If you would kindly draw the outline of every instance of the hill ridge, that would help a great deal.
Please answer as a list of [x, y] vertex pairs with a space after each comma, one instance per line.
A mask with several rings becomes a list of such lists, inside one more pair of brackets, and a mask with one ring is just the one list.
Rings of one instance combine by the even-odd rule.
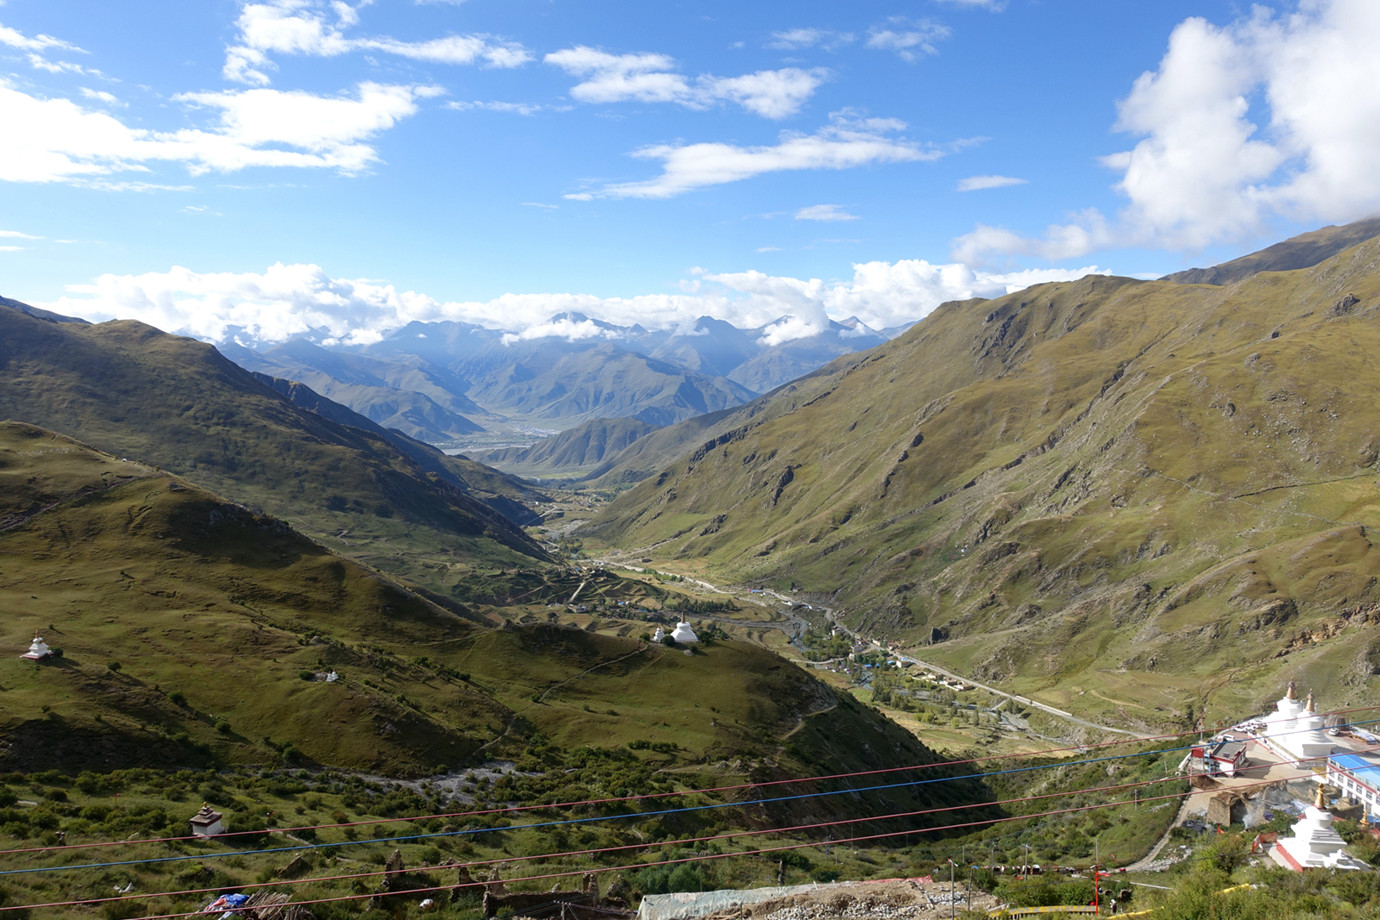
[[[1307, 631], [1372, 598], [1380, 560], [1364, 535], [1380, 522], [1380, 503], [1347, 490], [1365, 482], [1376, 459], [1377, 399], [1363, 357], [1380, 346], [1371, 326], [1380, 306], [1380, 242], [1371, 238], [1307, 269], [1263, 273], [1220, 287], [1094, 276], [1039, 286], [991, 300], [947, 304], [906, 333], [835, 371], [811, 398], [746, 430], [716, 438], [615, 500], [586, 537], [627, 547], [657, 545], [659, 553], [687, 561], [703, 558], [719, 577], [830, 596], [853, 626], [902, 642], [939, 642], [925, 655], [973, 674], [1046, 691], [1065, 679], [1091, 680], [1094, 667], [1160, 686], [1136, 722], [1149, 726], [1201, 709], [1204, 681], [1231, 653], [1224, 629], [1244, 629], [1246, 661], [1276, 684], [1292, 637], [1260, 626], [1280, 604], [1293, 604], [1290, 627]], [[1326, 677], [1323, 662], [1353, 650], [1319, 641], [1298, 659], [1320, 686], [1354, 695], [1371, 680], [1366, 665], [1353, 663]], [[1342, 552], [1350, 561], [1322, 582], [1284, 560], [1292, 553]], [[1201, 581], [1204, 557], [1230, 560], [1235, 585]], [[1231, 503], [1232, 488], [1248, 480], [1265, 503], [1250, 514]], [[1243, 684], [1206, 691], [1226, 705], [1250, 690]], [[1201, 627], [1208, 638], [1197, 656], [1178, 648]], [[1266, 557], [1278, 569], [1273, 580], [1247, 574]], [[1355, 511], [1342, 516], [1322, 511], [1338, 501]], [[1296, 507], [1312, 509], [1313, 517], [1279, 515]], [[1197, 585], [1178, 601], [1174, 589]]]

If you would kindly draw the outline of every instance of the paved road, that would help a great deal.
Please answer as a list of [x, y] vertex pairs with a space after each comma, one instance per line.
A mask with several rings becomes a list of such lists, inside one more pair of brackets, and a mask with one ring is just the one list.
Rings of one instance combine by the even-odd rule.
[[[1151, 738], [1149, 735], [1085, 720], [1069, 712], [1021, 695], [1014, 694], [979, 682], [968, 676], [958, 674], [912, 656], [891, 652], [896, 657], [941, 675], [965, 682], [992, 694], [1057, 717], [1073, 724], [1099, 731], [1136, 738]], [[791, 608], [801, 602], [791, 597], [769, 589], [724, 588], [700, 579], [686, 577], [684, 580], [716, 593], [726, 594], [754, 602], [763, 597], [774, 599], [784, 607], [783, 614], [792, 621], [795, 630], [791, 632], [793, 645], [797, 645], [805, 624], [804, 620], [792, 612]], [[813, 609], [821, 611], [831, 624], [857, 641], [864, 642], [883, 652], [887, 651], [879, 642], [857, 633], [838, 623], [831, 608], [811, 603]], [[616, 565], [636, 571], [645, 571], [639, 567], [611, 561], [606, 564]], [[759, 628], [768, 624], [751, 624]]]

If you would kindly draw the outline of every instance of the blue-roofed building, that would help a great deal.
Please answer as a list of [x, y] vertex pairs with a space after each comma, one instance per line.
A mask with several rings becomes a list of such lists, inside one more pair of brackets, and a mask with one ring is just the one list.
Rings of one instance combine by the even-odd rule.
[[1363, 805], [1368, 815], [1380, 817], [1380, 762], [1371, 756], [1353, 753], [1331, 755], [1328, 759], [1327, 782], [1339, 789], [1342, 795]]

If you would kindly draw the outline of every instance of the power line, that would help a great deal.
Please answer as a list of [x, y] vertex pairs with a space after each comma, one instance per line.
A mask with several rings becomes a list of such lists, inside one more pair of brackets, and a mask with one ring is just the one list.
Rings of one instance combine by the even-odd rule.
[[[1166, 778], [1021, 797], [989, 803], [977, 803], [779, 828], [770, 828], [647, 844], [636, 844], [577, 851], [491, 859], [462, 864], [465, 868], [535, 860], [594, 855], [643, 848], [676, 846], [771, 833], [785, 833], [945, 812], [960, 811], [992, 805], [1002, 805], [1102, 792], [1123, 791], [1170, 781]], [[609, 867], [594, 867], [504, 880], [513, 882], [534, 881], [587, 873], [649, 868], [709, 859], [751, 855], [818, 846], [828, 846], [911, 834], [943, 831], [1082, 812], [1129, 804], [1123, 800], [1036, 813], [840, 839], [674, 859]], [[214, 888], [143, 894], [126, 898], [86, 899], [79, 901], [0, 907], [0, 912], [27, 907], [49, 907], [207, 893], [223, 890], [224, 885]], [[321, 877], [238, 886], [244, 889], [305, 884], [387, 876], [396, 872], [385, 870], [380, 872]], [[380, 895], [394, 895], [483, 886], [490, 882], [472, 882], [408, 891], [388, 892], [296, 902], [301, 905]], [[1195, 793], [1191, 790], [1131, 800], [1136, 804], [1176, 799]], [[456, 868], [455, 863], [394, 871], [419, 872]], [[1263, 780], [1237, 787], [1246, 789], [1275, 784], [1277, 780]], [[191, 914], [171, 914], [159, 916], [176, 917]], [[1042, 768], [1054, 768], [1065, 764], [1052, 764]]]
[[[537, 810], [550, 810], [762, 788], [796, 783], [815, 782], [975, 764], [996, 760], [1013, 760], [1050, 756], [1071, 751], [1085, 752], [1104, 748], [1186, 737], [1202, 733], [1195, 730], [1136, 739], [1123, 739], [1089, 745], [1023, 752], [808, 777], [797, 777], [704, 788], [533, 805], [521, 805], [448, 813], [231, 832], [216, 835], [218, 839], [269, 834], [291, 834], [301, 832], [437, 819], [453, 819], [505, 815]], [[778, 801], [870, 791], [1008, 774], [1047, 768], [1042, 766], [986, 773], [973, 773], [935, 779], [754, 800], [713, 804], [605, 817], [651, 817], [688, 811], [770, 803]], [[154, 838], [0, 850], [1, 856], [115, 846], [184, 842], [206, 838], [190, 835], [176, 837]], [[366, 840], [327, 844], [306, 844], [302, 846], [227, 852], [223, 854], [204, 854], [204, 858], [232, 855], [278, 852], [375, 842]], [[1056, 766], [1071, 766], [1185, 750], [1189, 745], [1083, 761], [1061, 761]], [[516, 826], [510, 829], [533, 828], [568, 823], [587, 823], [601, 818], [587, 818]], [[1334, 710], [1322, 715], [1337, 715], [1376, 710], [1380, 705]], [[391, 838], [397, 840], [422, 839], [447, 833]], [[1344, 723], [1350, 726], [1366, 725], [1380, 721], [1376, 719]], [[114, 866], [126, 863], [101, 863], [73, 867]], [[490, 829], [481, 828], [458, 833], [479, 833]], [[0, 876], [14, 873], [0, 870]]]

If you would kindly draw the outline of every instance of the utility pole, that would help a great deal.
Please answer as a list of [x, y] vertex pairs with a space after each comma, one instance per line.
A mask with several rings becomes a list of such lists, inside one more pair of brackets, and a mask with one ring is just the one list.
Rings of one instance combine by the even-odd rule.
[[955, 917], [956, 901], [954, 883], [954, 861], [950, 858], [948, 860], [950, 867], [950, 877], [951, 887], [950, 894], [951, 920]]

